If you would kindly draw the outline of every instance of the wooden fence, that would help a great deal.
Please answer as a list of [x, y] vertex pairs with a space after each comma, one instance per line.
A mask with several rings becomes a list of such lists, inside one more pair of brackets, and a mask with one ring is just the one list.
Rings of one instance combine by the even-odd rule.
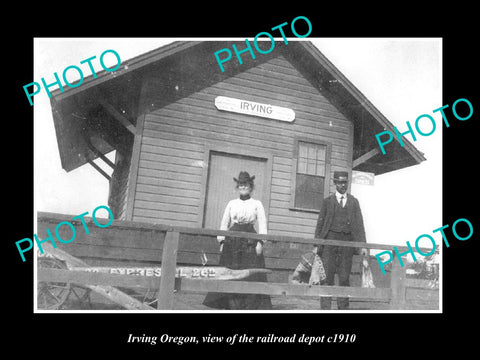
[[[72, 216], [48, 213], [38, 213], [37, 232], [39, 239], [47, 238], [45, 229], [49, 228], [53, 235], [57, 224], [67, 220], [76, 227], [76, 238], [67, 245], [55, 240], [57, 248], [53, 248], [48, 242], [43, 244], [44, 251], [65, 262], [68, 267], [89, 266], [161, 266], [161, 277], [142, 277], [131, 275], [110, 274], [47, 268], [37, 268], [37, 282], [71, 283], [85, 286], [127, 309], [144, 310], [154, 310], [154, 308], [141, 302], [122, 292], [117, 288], [146, 289], [157, 289], [157, 309], [170, 310], [174, 308], [174, 297], [189, 293], [221, 292], [226, 293], [253, 293], [292, 298], [298, 297], [316, 299], [320, 296], [347, 297], [378, 305], [369, 308], [398, 310], [409, 309], [438, 309], [439, 295], [438, 288], [427, 287], [426, 281], [406, 278], [406, 269], [395, 259], [387, 275], [377, 275], [376, 288], [363, 288], [358, 286], [312, 286], [288, 283], [288, 279], [304, 253], [312, 249], [313, 244], [333, 245], [393, 251], [392, 245], [364, 243], [274, 235], [263, 235], [248, 233], [180, 227], [125, 221], [115, 221], [107, 228], [98, 228], [89, 217], [84, 220], [90, 234], [85, 233], [84, 226], [80, 220], [72, 221]], [[216, 235], [227, 235], [233, 237], [240, 237], [265, 240], [264, 252], [267, 266], [272, 272], [268, 282], [230, 281], [203, 279], [176, 278], [176, 265], [201, 265], [202, 254], [208, 257], [210, 266], [217, 264], [219, 256]], [[58, 229], [58, 234], [64, 239], [71, 239], [72, 233], [67, 225]], [[379, 268], [373, 257], [370, 262], [372, 270]], [[398, 250], [404, 252], [408, 247], [397, 246]], [[420, 249], [427, 254], [431, 249]]]

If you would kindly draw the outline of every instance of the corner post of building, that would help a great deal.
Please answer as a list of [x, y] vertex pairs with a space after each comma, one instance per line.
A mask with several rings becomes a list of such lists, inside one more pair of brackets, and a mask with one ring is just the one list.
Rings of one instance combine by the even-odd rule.
[[392, 263], [391, 278], [391, 294], [390, 309], [395, 310], [401, 310], [405, 308], [406, 298], [406, 288], [405, 284], [406, 274], [406, 268], [402, 266], [399, 259], [397, 254], [393, 253], [394, 258]]
[[175, 229], [171, 228], [166, 231], [162, 253], [160, 286], [158, 296], [157, 309], [162, 309], [167, 310], [173, 308], [174, 292], [175, 281], [176, 273], [177, 253], [180, 234]]

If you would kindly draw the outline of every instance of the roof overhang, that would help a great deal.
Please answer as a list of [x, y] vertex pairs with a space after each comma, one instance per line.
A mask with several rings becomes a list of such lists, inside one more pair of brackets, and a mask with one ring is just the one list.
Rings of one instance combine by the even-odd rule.
[[[245, 43], [225, 41], [181, 42], [172, 43], [124, 62], [116, 72], [97, 72], [97, 78], [86, 77], [81, 86], [54, 91], [51, 102], [53, 116], [62, 166], [67, 172], [123, 146], [130, 146], [135, 132], [136, 121], [143, 111], [150, 111], [250, 68], [281, 54], [294, 65], [310, 83], [325, 95], [354, 125], [353, 153], [353, 169], [380, 174], [418, 164], [425, 160], [424, 155], [405, 138], [403, 148], [396, 138], [388, 147], [386, 155], [381, 154], [375, 135], [386, 130], [394, 132], [393, 125], [310, 41], [290, 41], [287, 46], [280, 42], [275, 43], [275, 51], [240, 64], [229, 63], [222, 74], [212, 53], [223, 48], [231, 48], [231, 43], [238, 43], [238, 48], [245, 47]], [[156, 101], [148, 99], [149, 105], [139, 104], [145, 79], [150, 78], [153, 73], [157, 82], [165, 84], [164, 96]]]
[[398, 139], [394, 136], [394, 141], [388, 145], [388, 150], [385, 155], [382, 154], [377, 141], [375, 135], [387, 130], [394, 134], [394, 125], [352, 84], [315, 46], [310, 42], [301, 41], [292, 43], [293, 50], [286, 57], [296, 62], [299, 69], [310, 82], [318, 89], [349, 119], [353, 122], [354, 129], [353, 154], [353, 170], [371, 172], [377, 175], [414, 165], [426, 160], [422, 153], [417, 149], [406, 139], [402, 139], [404, 146], [399, 143]]

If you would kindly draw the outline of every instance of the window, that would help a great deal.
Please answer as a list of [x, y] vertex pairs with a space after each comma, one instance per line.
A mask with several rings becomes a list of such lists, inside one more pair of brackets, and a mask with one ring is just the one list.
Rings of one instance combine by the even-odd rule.
[[294, 164], [295, 171], [294, 175], [293, 198], [293, 202], [292, 206], [297, 209], [312, 210], [320, 210], [321, 205], [328, 185], [329, 173], [329, 145], [324, 143], [310, 142], [301, 140], [297, 140], [295, 145]]

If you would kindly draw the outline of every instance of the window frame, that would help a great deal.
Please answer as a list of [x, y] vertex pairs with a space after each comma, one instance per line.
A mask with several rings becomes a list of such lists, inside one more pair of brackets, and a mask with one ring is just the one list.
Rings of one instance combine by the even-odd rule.
[[296, 183], [298, 163], [299, 142], [304, 142], [324, 146], [326, 147], [325, 156], [325, 166], [324, 189], [324, 197], [329, 193], [330, 183], [331, 159], [331, 149], [332, 145], [329, 141], [314, 139], [306, 137], [295, 137], [294, 139], [292, 159], [291, 180], [290, 203], [289, 210], [315, 213], [319, 213], [319, 210], [315, 209], [299, 207], [295, 207], [296, 193]]

